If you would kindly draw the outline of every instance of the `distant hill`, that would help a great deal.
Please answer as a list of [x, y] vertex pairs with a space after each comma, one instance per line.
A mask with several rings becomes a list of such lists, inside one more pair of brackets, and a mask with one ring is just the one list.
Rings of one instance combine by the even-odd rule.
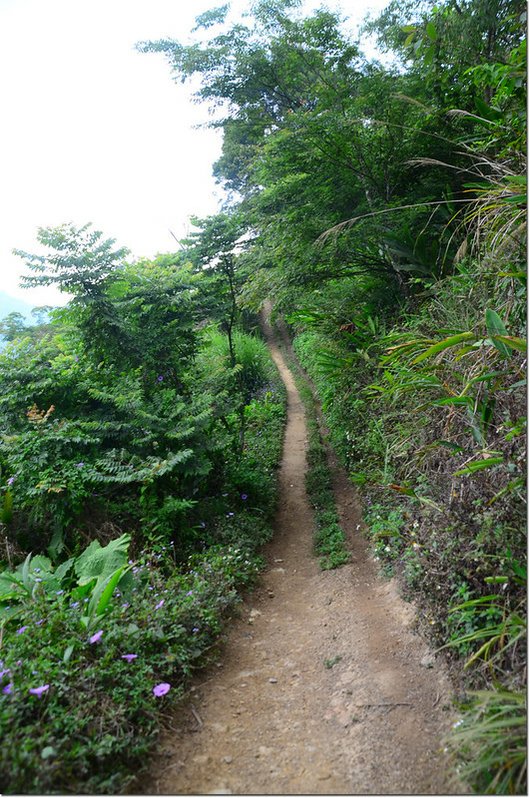
[[10, 313], [15, 312], [21, 313], [29, 322], [35, 321], [31, 315], [31, 310], [35, 306], [21, 299], [11, 296], [4, 291], [0, 291], [0, 320]]

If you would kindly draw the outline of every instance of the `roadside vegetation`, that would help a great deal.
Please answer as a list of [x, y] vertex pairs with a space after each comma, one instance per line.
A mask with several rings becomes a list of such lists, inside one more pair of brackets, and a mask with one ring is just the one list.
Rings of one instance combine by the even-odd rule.
[[49, 248], [43, 261], [25, 254], [33, 278], [65, 285], [75, 297], [43, 327], [27, 328], [0, 354], [2, 506], [2, 570], [0, 574], [0, 721], [3, 743], [0, 755], [1, 790], [8, 793], [115, 793], [123, 790], [153, 750], [163, 717], [185, 691], [187, 676], [211, 658], [227, 614], [238, 601], [238, 592], [252, 584], [261, 566], [259, 547], [271, 536], [276, 499], [276, 470], [281, 456], [286, 394], [264, 344], [236, 314], [230, 327], [231, 299], [218, 299], [216, 281], [225, 277], [195, 269], [192, 261], [161, 258], [155, 263], [126, 264], [125, 255], [90, 227], [40, 231], [40, 238]]
[[[220, 214], [199, 221], [177, 254], [135, 262], [89, 226], [41, 230], [39, 237], [49, 255], [20, 254], [28, 265], [27, 285], [55, 284], [73, 298], [28, 330], [16, 317], [4, 320], [0, 331], [10, 342], [0, 356], [1, 497], [4, 573], [0, 576], [2, 712], [4, 791], [115, 790], [117, 760], [127, 773], [152, 745], [160, 708], [182, 689], [187, 674], [213, 646], [225, 610], [257, 571], [256, 550], [270, 533], [285, 397], [254, 328], [257, 312], [267, 296], [290, 326], [297, 355], [316, 387], [333, 447], [363, 496], [368, 534], [383, 573], [396, 576], [418, 607], [423, 631], [451, 666], [461, 716], [448, 743], [457, 769], [475, 793], [520, 794], [526, 790], [526, 5], [519, 0], [395, 1], [354, 35], [333, 10], [304, 13], [299, 0], [257, 0], [241, 21], [225, 5], [199, 15], [191, 44], [166, 39], [138, 44], [139, 51], [164, 55], [176, 81], [191, 81], [223, 134], [223, 151], [213, 170], [229, 198]], [[311, 421], [313, 482], [308, 483], [322, 529], [335, 530], [317, 428]], [[384, 65], [363, 52], [368, 34], [388, 55]], [[321, 555], [329, 566], [344, 554], [332, 535]]]
[[[268, 293], [291, 326], [296, 352], [317, 387], [333, 445], [364, 498], [368, 533], [384, 573], [398, 575], [407, 594], [417, 600], [425, 630], [451, 663], [462, 706], [454, 744], [455, 764], [479, 792], [517, 792], [524, 788], [524, 724], [526, 539], [525, 528], [526, 382], [526, 7], [517, 0], [474, 0], [414, 3], [393, 1], [354, 38], [336, 13], [323, 9], [305, 17], [298, 2], [274, 0], [254, 3], [252, 21], [233, 23], [225, 6], [200, 16], [192, 46], [169, 40], [142, 43], [140, 50], [165, 54], [176, 80], [199, 80], [198, 99], [215, 109], [215, 124], [223, 129], [223, 152], [214, 172], [234, 197], [230, 212], [241, 221], [250, 239], [239, 259], [240, 273], [247, 276], [238, 302], [255, 310]], [[389, 55], [385, 65], [363, 55], [364, 37], [370, 34]]]
[[[308, 437], [307, 456], [306, 489], [309, 500], [313, 508], [315, 529], [314, 538], [315, 551], [319, 558], [320, 567], [324, 570], [334, 569], [348, 562], [350, 558], [344, 531], [341, 526], [332, 485], [332, 474], [328, 459], [328, 451], [323, 437], [316, 398], [304, 372], [290, 350], [282, 345], [282, 351], [291, 370], [301, 399], [304, 406]], [[278, 340], [281, 340], [281, 334], [278, 330]]]

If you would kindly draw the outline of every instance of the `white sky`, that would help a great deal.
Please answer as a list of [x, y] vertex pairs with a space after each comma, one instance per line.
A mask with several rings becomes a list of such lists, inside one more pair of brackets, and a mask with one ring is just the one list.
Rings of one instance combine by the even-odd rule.
[[[130, 249], [133, 256], [153, 257], [157, 252], [174, 251], [176, 244], [169, 230], [181, 239], [189, 230], [189, 216], [215, 213], [223, 194], [211, 176], [212, 163], [221, 155], [221, 132], [194, 129], [194, 125], [207, 120], [207, 110], [190, 102], [190, 89], [174, 82], [164, 56], [138, 53], [133, 47], [137, 41], [162, 38], [187, 39], [197, 14], [223, 4], [220, 0], [0, 0], [0, 103], [3, 111], [0, 134], [0, 289], [35, 305], [65, 301], [52, 289], [21, 290], [18, 285], [24, 266], [22, 260], [10, 254], [14, 247], [37, 252], [36, 233], [38, 227], [72, 222], [79, 225], [89, 222]], [[383, 9], [388, 0], [342, 0], [341, 4], [331, 0], [327, 4], [360, 21], [369, 9]], [[245, 8], [245, 0], [237, 0], [233, 7]], [[310, 2], [309, 7], [319, 7], [321, 2]]]

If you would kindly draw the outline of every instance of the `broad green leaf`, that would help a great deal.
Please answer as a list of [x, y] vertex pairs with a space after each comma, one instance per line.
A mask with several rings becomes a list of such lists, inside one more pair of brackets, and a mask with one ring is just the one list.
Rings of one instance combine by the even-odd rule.
[[464, 332], [450, 337], [438, 342], [430, 347], [425, 351], [415, 358], [412, 362], [414, 364], [421, 362], [430, 357], [459, 344], [464, 341], [473, 339], [476, 337], [474, 333], [470, 332]]
[[456, 396], [454, 397], [448, 397], [432, 401], [431, 404], [435, 406], [439, 406], [456, 405], [472, 407], [474, 406], [474, 399], [469, 396]]
[[493, 344], [503, 356], [508, 357], [511, 355], [511, 350], [503, 343], [495, 340], [495, 336], [503, 336], [507, 335], [507, 330], [500, 316], [492, 309], [488, 308], [486, 311], [486, 327]]
[[75, 570], [78, 577], [79, 585], [87, 584], [94, 578], [106, 578], [127, 561], [127, 553], [131, 535], [125, 534], [114, 540], [110, 541], [108, 545], [102, 548], [97, 541], [93, 541], [81, 555], [75, 560]]
[[104, 580], [100, 580], [95, 587], [88, 606], [88, 613], [90, 617], [99, 616], [105, 611], [112, 597], [113, 593], [123, 574], [133, 566], [122, 565], [108, 577]]
[[513, 349], [521, 352], [526, 353], [527, 349], [527, 340], [516, 337], [503, 335], [496, 335], [491, 337], [493, 342], [497, 341]]
[[429, 21], [426, 26], [426, 32], [428, 36], [432, 41], [436, 41], [437, 37], [437, 32], [435, 24], [431, 21]]
[[461, 395], [463, 395], [467, 392], [468, 388], [477, 383], [487, 381], [496, 377], [506, 376], [511, 373], [508, 371], [495, 371], [482, 374], [475, 377], [470, 380], [462, 391]]
[[75, 558], [71, 558], [66, 561], [57, 567], [55, 571], [55, 577], [61, 582], [64, 577], [71, 568], [74, 562]]
[[453, 451], [458, 452], [462, 452], [462, 447], [455, 443], [450, 441], [444, 440], [436, 440], [431, 446], [442, 446]]
[[462, 468], [454, 472], [453, 476], [459, 476], [471, 474], [481, 470], [484, 470], [504, 462], [504, 458], [502, 457], [492, 457], [474, 461], [471, 462]]
[[[471, 607], [474, 607], [485, 604], [491, 604], [492, 602], [496, 602], [499, 598], [499, 594], [491, 594], [476, 599], [472, 599], [454, 606], [449, 609], [449, 613], [457, 611]], [[469, 634], [476, 634], [473, 632]]]

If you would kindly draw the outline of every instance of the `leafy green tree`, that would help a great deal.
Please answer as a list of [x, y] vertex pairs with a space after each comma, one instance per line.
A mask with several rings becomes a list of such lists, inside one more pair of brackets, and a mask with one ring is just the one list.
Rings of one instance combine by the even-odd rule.
[[47, 248], [46, 254], [32, 254], [15, 248], [14, 253], [23, 258], [31, 273], [22, 278], [23, 287], [54, 286], [73, 297], [71, 307], [76, 312], [76, 326], [81, 331], [85, 348], [100, 361], [111, 353], [116, 360], [128, 343], [127, 335], [106, 293], [109, 283], [123, 266], [128, 250], [124, 248], [114, 249], [115, 239], [103, 239], [103, 234], [87, 224], [79, 228], [70, 223], [54, 228], [39, 228], [37, 237], [40, 244]]
[[12, 312], [0, 321], [0, 334], [8, 341], [12, 341], [19, 336], [24, 335], [27, 330], [25, 318], [20, 312]]

